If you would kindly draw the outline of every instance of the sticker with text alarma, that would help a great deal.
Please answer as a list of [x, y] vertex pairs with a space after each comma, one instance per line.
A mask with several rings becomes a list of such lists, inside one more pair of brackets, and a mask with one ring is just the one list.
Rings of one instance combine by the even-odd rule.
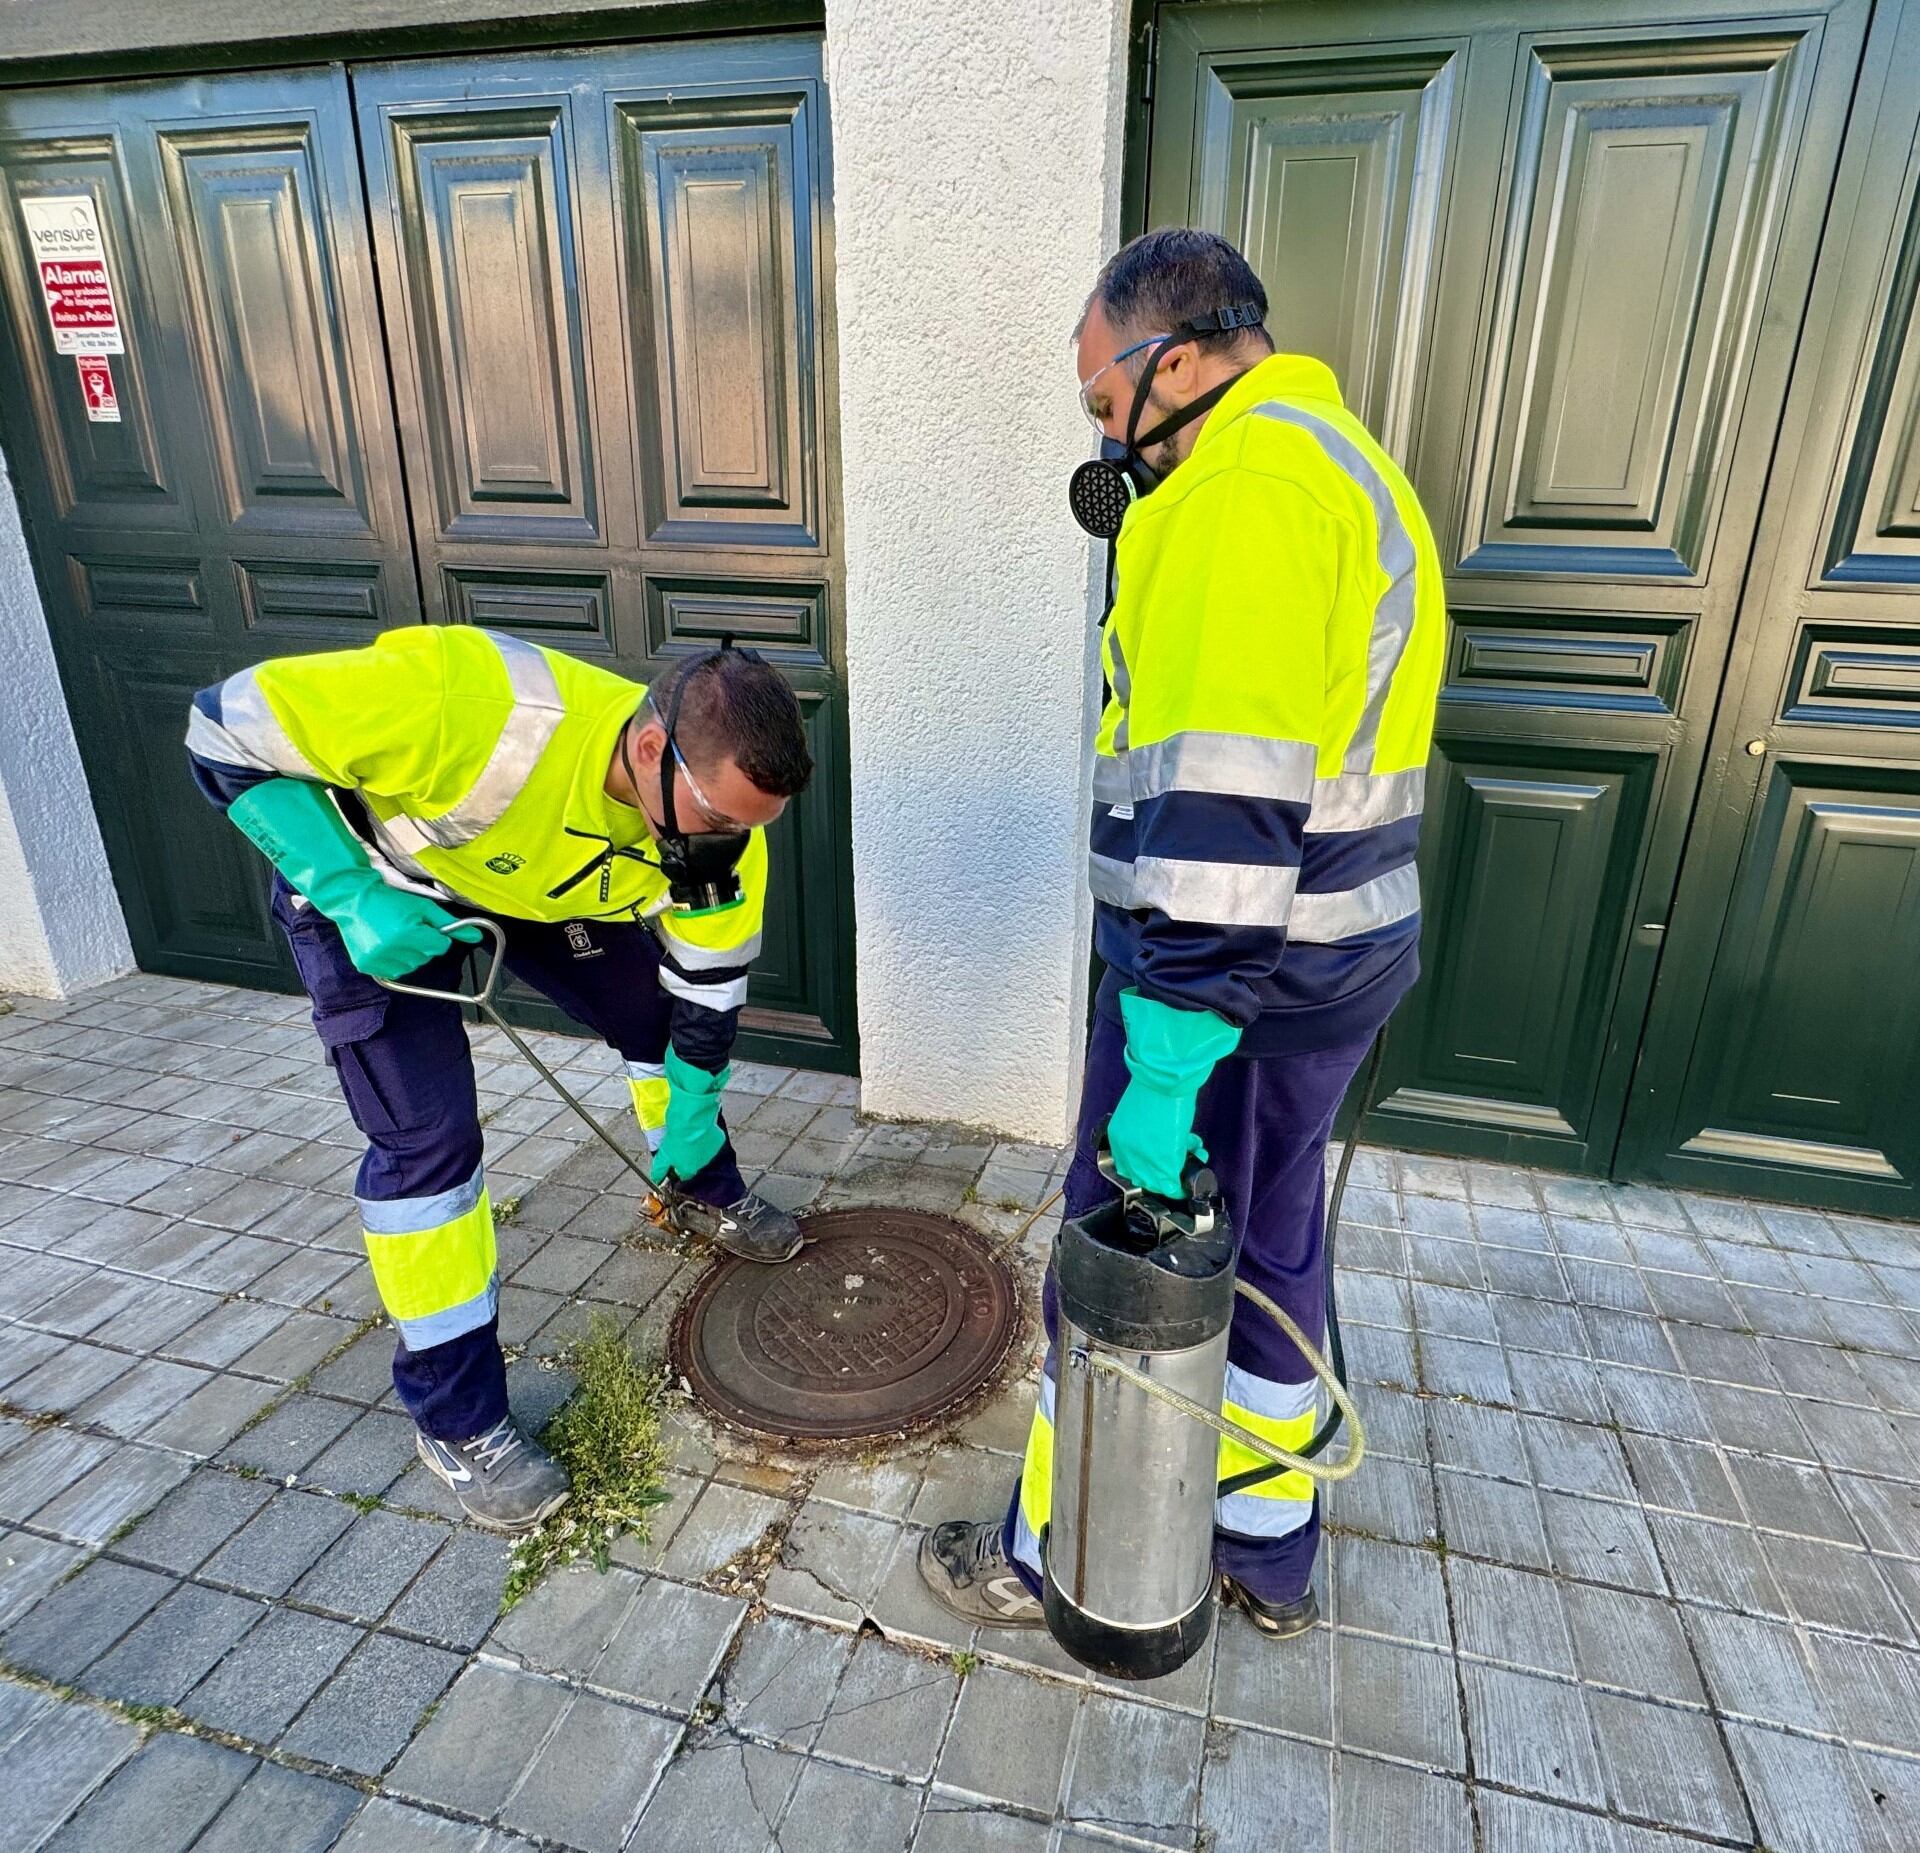
[[88, 422], [117, 423], [121, 420], [109, 358], [103, 354], [81, 354], [76, 357], [82, 393]]
[[94, 198], [86, 195], [28, 197], [20, 202], [57, 350], [62, 353], [99, 355], [124, 352], [122, 332]]

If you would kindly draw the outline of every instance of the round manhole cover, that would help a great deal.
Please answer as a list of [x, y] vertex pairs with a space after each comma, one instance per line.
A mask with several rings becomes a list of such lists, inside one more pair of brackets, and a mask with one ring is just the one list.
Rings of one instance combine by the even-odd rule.
[[795, 1438], [841, 1439], [881, 1434], [924, 1423], [984, 1385], [1001, 1362], [1017, 1328], [1017, 1294], [1012, 1276], [970, 1229], [943, 1217], [904, 1209], [830, 1211], [807, 1219], [808, 1244], [794, 1260], [778, 1267], [725, 1259], [699, 1280], [675, 1321], [671, 1357], [698, 1397], [722, 1416], [757, 1431]]

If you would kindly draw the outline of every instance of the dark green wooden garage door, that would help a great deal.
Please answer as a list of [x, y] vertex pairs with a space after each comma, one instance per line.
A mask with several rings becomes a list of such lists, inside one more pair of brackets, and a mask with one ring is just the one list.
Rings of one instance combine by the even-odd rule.
[[[731, 635], [760, 646], [799, 687], [821, 776], [774, 840], [775, 889], [748, 1022], [757, 1054], [843, 1069], [854, 1061], [845, 740], [831, 419], [830, 198], [817, 41], [742, 41], [0, 93], [0, 169], [6, 189], [0, 407], [70, 706], [140, 964], [157, 972], [291, 986], [293, 976], [265, 914], [259, 862], [191, 791], [179, 738], [192, 689], [266, 655], [354, 644], [386, 624], [466, 621], [506, 629], [644, 678], [663, 660]], [[22, 201], [92, 200], [127, 335], [112, 359], [120, 422], [90, 421], [75, 358], [56, 351], [27, 244]]]
[[1899, 0], [1786, 8], [1728, 0], [1538, 0], [1531, 5], [1349, 3], [1162, 8], [1150, 134], [1147, 221], [1207, 223], [1244, 242], [1270, 289], [1277, 339], [1324, 358], [1421, 487], [1449, 564], [1453, 633], [1423, 854], [1428, 897], [1427, 977], [1395, 1023], [1376, 1135], [1415, 1146], [1914, 1213], [1920, 1164], [1920, 469], [1915, 460], [1913, 168], [1920, 83]]

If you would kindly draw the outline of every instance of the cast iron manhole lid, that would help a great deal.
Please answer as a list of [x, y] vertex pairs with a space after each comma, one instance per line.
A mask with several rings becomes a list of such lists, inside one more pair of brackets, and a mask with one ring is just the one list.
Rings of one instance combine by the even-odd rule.
[[999, 1366], [1017, 1329], [1017, 1295], [1012, 1275], [971, 1229], [939, 1215], [885, 1208], [828, 1212], [805, 1219], [809, 1243], [793, 1261], [776, 1267], [726, 1258], [699, 1280], [674, 1323], [672, 1361], [703, 1402], [729, 1420], [763, 1433], [806, 1439], [843, 1439], [888, 1433], [929, 1421], [982, 1386]]

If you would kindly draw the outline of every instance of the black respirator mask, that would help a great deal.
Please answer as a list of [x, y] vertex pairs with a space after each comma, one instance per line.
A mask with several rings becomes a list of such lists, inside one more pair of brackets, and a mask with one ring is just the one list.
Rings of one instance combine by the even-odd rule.
[[1243, 302], [1196, 317], [1154, 343], [1143, 365], [1130, 408], [1125, 442], [1103, 437], [1100, 455], [1077, 466], [1069, 480], [1069, 508], [1080, 526], [1095, 538], [1111, 541], [1118, 536], [1129, 506], [1158, 486], [1161, 478], [1143, 454], [1211, 410], [1238, 381], [1238, 375], [1217, 384], [1143, 433], [1138, 429], [1159, 363], [1172, 348], [1204, 335], [1260, 327], [1263, 319], [1257, 305]]
[[[744, 896], [737, 866], [749, 846], [751, 832], [743, 830], [689, 833], [680, 829], [674, 792], [680, 776], [692, 778], [676, 742], [676, 726], [682, 700], [692, 673], [678, 678], [667, 712], [661, 718], [666, 737], [661, 766], [662, 823], [655, 837], [657, 865], [668, 881], [670, 902], [676, 910], [692, 914], [718, 912], [742, 903]], [[635, 779], [624, 731], [620, 747], [630, 781]], [[733, 648], [729, 639], [705, 661], [717, 658]], [[740, 655], [758, 660], [756, 652], [743, 650]]]

